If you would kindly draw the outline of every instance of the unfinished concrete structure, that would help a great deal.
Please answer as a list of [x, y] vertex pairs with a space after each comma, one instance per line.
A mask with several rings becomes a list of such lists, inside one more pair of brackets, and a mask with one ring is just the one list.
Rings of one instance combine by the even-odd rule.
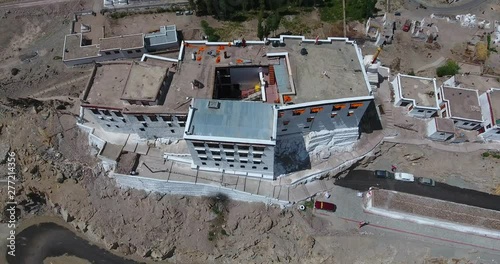
[[185, 111], [176, 111], [174, 107], [166, 102], [173, 73], [171, 68], [155, 66], [142, 62], [109, 62], [96, 64], [91, 78], [88, 83], [82, 99], [82, 106], [85, 116], [90, 115], [106, 131], [121, 133], [134, 133], [143, 138], [182, 138], [187, 115]]
[[274, 179], [273, 169], [274, 165], [274, 148], [276, 144], [276, 120], [275, 116], [277, 112], [274, 105], [260, 102], [250, 102], [226, 100], [194, 99], [189, 110], [189, 116], [184, 137], [186, 141], [195, 165], [203, 168], [223, 170], [230, 173], [245, 172], [252, 176]]
[[387, 44], [391, 44], [394, 38], [394, 34], [396, 27], [396, 23], [394, 17], [390, 14], [385, 13], [382, 18], [378, 17], [373, 17], [368, 19], [366, 23], [365, 30], [365, 34], [370, 41], [374, 41], [376, 46], [384, 45]]
[[104, 38], [103, 36], [97, 40], [93, 40], [89, 38], [87, 33], [83, 32], [69, 34], [65, 36], [62, 60], [66, 66], [72, 66], [97, 62], [108, 61], [123, 58], [140, 58], [144, 53], [174, 48], [178, 47], [177, 31], [175, 25], [161, 27], [159, 32], [144, 34], [143, 33], [118, 36]]
[[404, 107], [408, 110], [408, 114], [415, 117], [424, 118], [428, 118], [438, 116], [439, 106], [438, 99], [440, 95], [436, 85], [436, 78], [429, 78], [399, 74], [398, 74], [391, 83], [394, 93], [394, 105], [397, 106]]
[[445, 141], [449, 140], [453, 138], [455, 134], [455, 129], [453, 120], [449, 119], [442, 118], [436, 117], [427, 122], [426, 135], [429, 139], [436, 141]]
[[[330, 38], [322, 40], [307, 39], [301, 36], [283, 36], [263, 41], [247, 41], [241, 40], [229, 42], [186, 41], [182, 43], [178, 59], [159, 58], [160, 65], [149, 61], [138, 63], [103, 63], [97, 65], [85, 93], [83, 108], [94, 117], [104, 130], [125, 133], [135, 133], [144, 139], [167, 138], [183, 138], [187, 141], [194, 167], [209, 170], [222, 170], [226, 172], [274, 179], [274, 149], [279, 138], [285, 139], [293, 135], [300, 135], [309, 147], [322, 146], [332, 147], [356, 142], [362, 132], [370, 132], [381, 127], [372, 92], [362, 60], [361, 51], [354, 42], [341, 38]], [[236, 154], [232, 156], [225, 151], [231, 145]], [[119, 119], [126, 127], [114, 122]], [[225, 152], [217, 156], [217, 149]]]
[[480, 100], [485, 119], [484, 124], [484, 129], [480, 132], [485, 131], [480, 135], [484, 140], [493, 141], [500, 141], [500, 89], [496, 88], [492, 88], [480, 96]]
[[483, 126], [483, 117], [480, 106], [478, 92], [477, 90], [454, 87], [451, 87], [443, 85], [441, 88], [441, 94], [443, 95], [438, 98], [441, 106], [441, 116], [452, 119], [456, 127], [468, 130], [480, 130]]

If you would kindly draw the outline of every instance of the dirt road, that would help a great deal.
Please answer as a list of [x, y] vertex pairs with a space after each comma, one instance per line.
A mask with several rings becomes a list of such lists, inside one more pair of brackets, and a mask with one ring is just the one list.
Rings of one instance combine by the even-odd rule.
[[21, 8], [32, 7], [36, 6], [45, 5], [63, 2], [72, 1], [70, 0], [41, 0], [37, 1], [28, 1], [18, 2], [14, 4], [13, 3], [1, 4], [0, 5], [0, 9], [15, 8]]

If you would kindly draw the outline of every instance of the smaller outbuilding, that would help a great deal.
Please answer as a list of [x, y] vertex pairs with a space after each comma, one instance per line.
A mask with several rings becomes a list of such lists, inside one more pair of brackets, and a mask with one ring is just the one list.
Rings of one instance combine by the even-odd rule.
[[455, 129], [453, 120], [449, 119], [436, 117], [436, 118], [431, 119], [427, 124], [427, 137], [432, 140], [437, 141], [445, 141], [449, 140], [453, 138], [455, 134]]

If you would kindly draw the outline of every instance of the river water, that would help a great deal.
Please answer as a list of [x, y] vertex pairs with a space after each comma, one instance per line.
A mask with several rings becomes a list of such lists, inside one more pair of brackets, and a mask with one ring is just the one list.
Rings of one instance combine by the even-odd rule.
[[137, 262], [119, 257], [103, 249], [91, 244], [66, 228], [54, 223], [41, 223], [41, 224], [29, 226], [16, 235], [16, 252], [15, 257], [7, 255], [7, 260], [9, 264], [39, 264], [43, 263], [44, 259], [48, 257], [52, 257], [61, 256], [65, 254], [87, 260], [91, 263], [102, 264], [139, 264]]

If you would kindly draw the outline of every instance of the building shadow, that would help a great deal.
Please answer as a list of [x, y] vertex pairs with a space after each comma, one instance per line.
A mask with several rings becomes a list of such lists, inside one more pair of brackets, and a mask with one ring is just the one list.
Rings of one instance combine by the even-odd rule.
[[374, 101], [371, 101], [368, 107], [359, 124], [359, 132], [362, 133], [371, 133], [376, 130], [381, 130], [383, 129], [381, 121], [377, 111], [376, 108]]
[[279, 137], [275, 149], [275, 165], [274, 174], [277, 178], [277, 176], [294, 172], [309, 169], [311, 168], [311, 161], [308, 153], [306, 147], [303, 135], [299, 133], [297, 134]]

